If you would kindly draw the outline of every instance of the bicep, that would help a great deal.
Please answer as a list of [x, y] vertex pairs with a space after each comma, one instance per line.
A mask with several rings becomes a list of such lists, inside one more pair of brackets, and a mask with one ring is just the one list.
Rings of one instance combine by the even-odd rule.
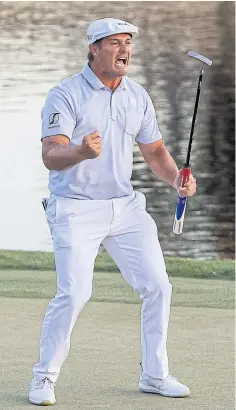
[[53, 136], [64, 135], [71, 139], [74, 130], [76, 126], [76, 117], [75, 110], [73, 102], [73, 97], [70, 91], [60, 86], [58, 86], [49, 91], [43, 108], [41, 112], [42, 126], [42, 130], [41, 139], [47, 138], [49, 136]]
[[155, 157], [156, 153], [160, 148], [164, 146], [164, 143], [162, 139], [159, 140], [154, 142], [146, 144], [138, 142], [138, 145], [143, 156], [145, 161], [148, 163]]
[[42, 140], [42, 156], [44, 160], [50, 150], [57, 144], [66, 146], [68, 145], [70, 140], [69, 139], [67, 136], [60, 134], [57, 135], [44, 137]]

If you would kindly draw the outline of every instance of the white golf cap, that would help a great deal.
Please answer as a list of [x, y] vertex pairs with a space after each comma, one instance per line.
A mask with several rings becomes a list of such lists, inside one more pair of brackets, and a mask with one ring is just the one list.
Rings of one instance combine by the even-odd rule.
[[91, 23], [88, 28], [87, 31], [87, 39], [89, 44], [91, 44], [98, 40], [103, 38], [114, 34], [124, 33], [128, 33], [136, 36], [140, 33], [138, 27], [127, 22], [122, 20], [110, 18], [105, 18], [103, 19], [97, 20]]

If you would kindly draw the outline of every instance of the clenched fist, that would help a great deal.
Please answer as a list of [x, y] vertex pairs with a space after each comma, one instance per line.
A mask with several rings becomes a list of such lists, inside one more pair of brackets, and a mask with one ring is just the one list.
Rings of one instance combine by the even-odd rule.
[[98, 157], [102, 151], [101, 138], [98, 132], [99, 131], [93, 131], [95, 132], [89, 134], [84, 137], [82, 143], [80, 147], [81, 152], [85, 158], [86, 159], [92, 159]]

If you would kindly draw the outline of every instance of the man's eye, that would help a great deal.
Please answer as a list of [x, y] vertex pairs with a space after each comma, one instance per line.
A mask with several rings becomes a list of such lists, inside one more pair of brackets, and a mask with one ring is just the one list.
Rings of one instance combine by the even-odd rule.
[[119, 43], [117, 41], [113, 41], [112, 43], [113, 45], [117, 45]]

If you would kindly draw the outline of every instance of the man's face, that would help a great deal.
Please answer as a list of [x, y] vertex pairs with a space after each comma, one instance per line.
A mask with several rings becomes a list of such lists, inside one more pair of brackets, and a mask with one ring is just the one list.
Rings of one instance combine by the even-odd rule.
[[98, 68], [100, 72], [107, 76], [114, 78], [122, 76], [127, 73], [129, 63], [131, 58], [132, 50], [132, 39], [130, 34], [124, 34], [123, 33], [109, 36], [103, 39], [96, 49], [96, 53], [94, 61], [94, 65]]

